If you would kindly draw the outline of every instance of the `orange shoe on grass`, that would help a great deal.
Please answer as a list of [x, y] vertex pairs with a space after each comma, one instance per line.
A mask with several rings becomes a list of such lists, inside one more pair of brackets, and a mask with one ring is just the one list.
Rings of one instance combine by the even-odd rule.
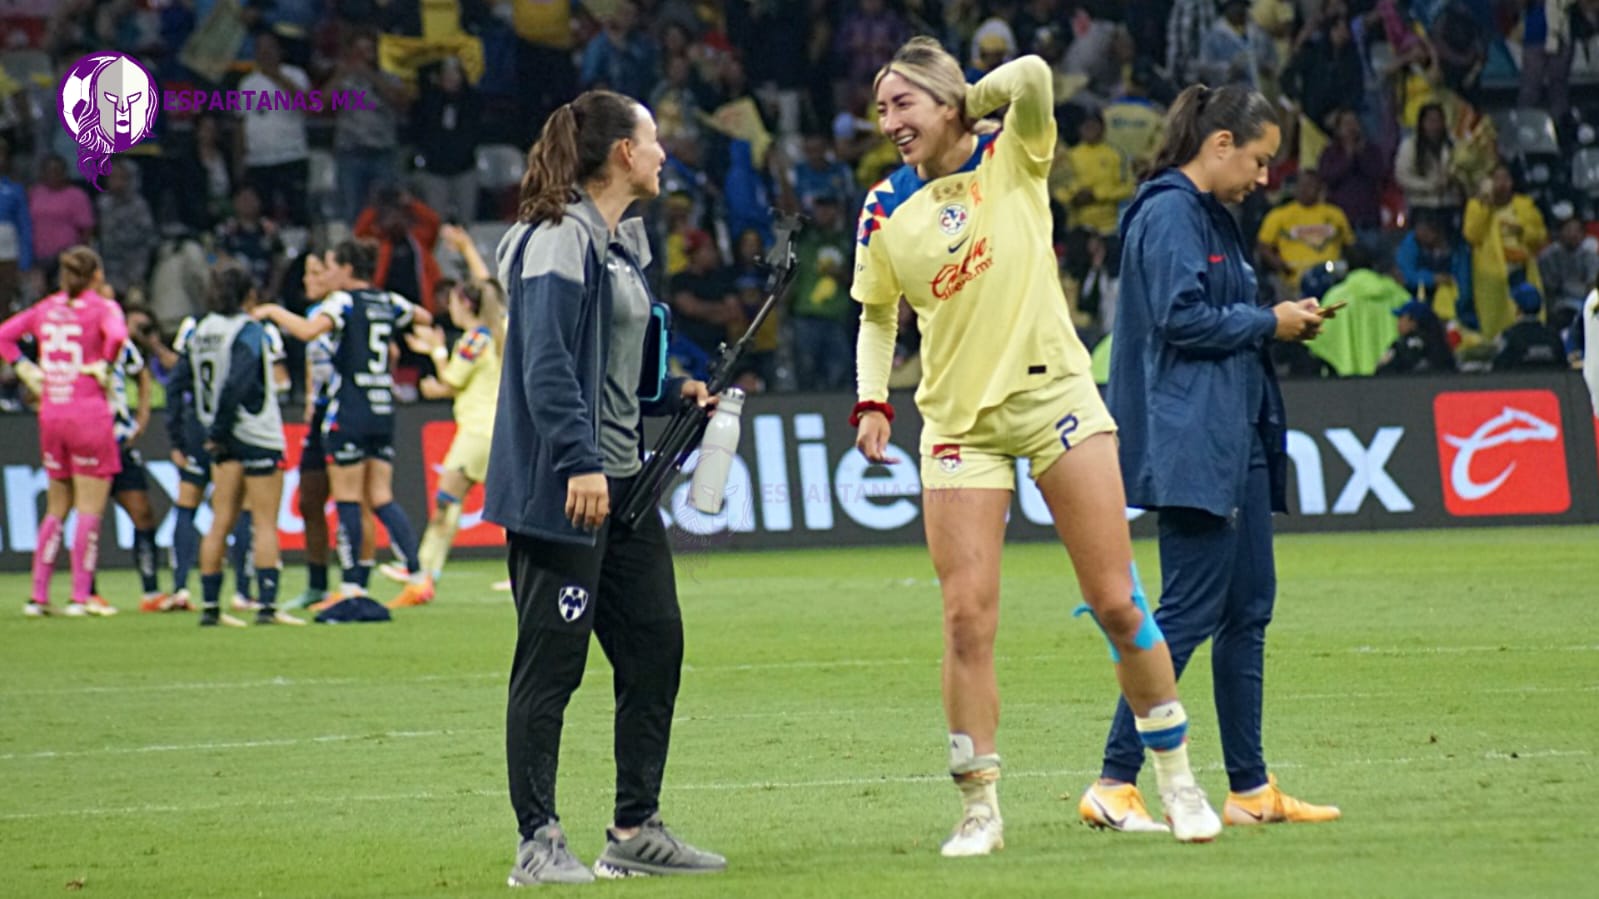
[[387, 604], [387, 608], [392, 609], [411, 607], [424, 605], [432, 601], [435, 595], [434, 583], [431, 578], [425, 578], [408, 583], [396, 597]]
[[1311, 804], [1283, 793], [1278, 787], [1275, 775], [1268, 775], [1268, 785], [1251, 795], [1229, 794], [1224, 811], [1224, 817], [1227, 825], [1242, 826], [1275, 823], [1318, 823], [1339, 820], [1342, 811], [1336, 806]]

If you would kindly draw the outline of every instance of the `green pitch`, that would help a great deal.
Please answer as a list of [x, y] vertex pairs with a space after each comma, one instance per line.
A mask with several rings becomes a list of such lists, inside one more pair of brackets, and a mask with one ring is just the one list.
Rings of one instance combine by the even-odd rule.
[[[946, 777], [938, 688], [939, 598], [921, 548], [679, 557], [688, 656], [663, 815], [685, 838], [728, 855], [730, 872], [711, 879], [600, 884], [585, 889], [613, 896], [1210, 896], [1570, 896], [1590, 889], [1599, 802], [1599, 612], [1593, 527], [1280, 538], [1280, 596], [1268, 654], [1267, 755], [1288, 791], [1344, 808], [1339, 824], [1228, 831], [1212, 846], [1183, 846], [1163, 837], [1095, 834], [1076, 823], [1076, 797], [1093, 776], [1115, 693], [1103, 642], [1090, 623], [1067, 618], [1079, 597], [1059, 547], [1014, 545], [1007, 554], [999, 652], [1007, 850], [992, 859], [943, 860], [936, 848], [956, 819], [957, 803]], [[498, 563], [453, 564], [434, 606], [400, 612], [392, 625], [200, 631], [191, 615], [139, 615], [130, 572], [105, 576], [106, 593], [125, 610], [114, 620], [24, 620], [25, 576], [1, 577], [0, 656], [0, 896], [500, 896], [516, 841], [504, 791], [502, 702], [514, 622], [508, 597], [487, 592]], [[588, 676], [569, 709], [559, 800], [575, 851], [592, 862], [610, 813], [610, 673], [596, 644]], [[1201, 780], [1219, 806], [1226, 791], [1202, 651], [1185, 682]], [[1137, 552], [1153, 595], [1158, 569], [1154, 545], [1141, 542]], [[304, 574], [290, 570], [283, 592], [297, 592]]]

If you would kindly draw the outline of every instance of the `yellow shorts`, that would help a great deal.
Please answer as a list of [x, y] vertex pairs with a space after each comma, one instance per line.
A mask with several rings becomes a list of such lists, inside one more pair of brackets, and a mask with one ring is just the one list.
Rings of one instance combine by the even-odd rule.
[[1017, 459], [1029, 459], [1031, 478], [1037, 479], [1068, 450], [1095, 434], [1116, 432], [1116, 425], [1088, 373], [1062, 378], [1037, 389], [1010, 396], [999, 406], [983, 410], [965, 435], [948, 435], [932, 422], [924, 423], [920, 446], [922, 488], [926, 489], [977, 488], [1015, 489]]
[[490, 453], [491, 437], [470, 432], [458, 431], [455, 436], [443, 462], [443, 467], [447, 470], [461, 470], [472, 482], [481, 483], [485, 480]]

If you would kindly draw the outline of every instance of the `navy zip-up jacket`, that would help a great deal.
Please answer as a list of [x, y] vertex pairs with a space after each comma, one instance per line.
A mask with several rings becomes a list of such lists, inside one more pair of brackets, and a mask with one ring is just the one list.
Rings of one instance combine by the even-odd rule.
[[1178, 169], [1168, 169], [1141, 186], [1122, 220], [1122, 289], [1113, 339], [1107, 403], [1119, 427], [1120, 461], [1129, 504], [1138, 508], [1186, 507], [1230, 517], [1241, 504], [1246, 487], [1253, 428], [1259, 428], [1269, 461], [1273, 511], [1286, 511], [1286, 430], [1283, 403], [1268, 353], [1277, 323], [1273, 312], [1257, 305], [1257, 284], [1239, 228], [1225, 207], [1210, 194], [1201, 192]]
[[[596, 535], [574, 527], [564, 514], [569, 477], [604, 471], [599, 441], [600, 401], [612, 330], [612, 293], [603, 256], [614, 242], [641, 272], [650, 262], [647, 235], [641, 219], [621, 222], [614, 240], [593, 201], [586, 196], [567, 206], [560, 223], [516, 224], [503, 236], [496, 253], [499, 278], [507, 287], [509, 313], [498, 405], [486, 482], [485, 518], [519, 534], [566, 543], [595, 545]], [[653, 359], [645, 361], [639, 393], [643, 415], [667, 415], [675, 411], [685, 378], [668, 378]], [[663, 317], [665, 306], [652, 298], [652, 314]]]

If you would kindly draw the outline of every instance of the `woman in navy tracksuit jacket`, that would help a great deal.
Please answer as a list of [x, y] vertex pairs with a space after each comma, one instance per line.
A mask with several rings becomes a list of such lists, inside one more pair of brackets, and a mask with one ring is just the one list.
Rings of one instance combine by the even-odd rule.
[[[1285, 414], [1268, 352], [1271, 341], [1313, 338], [1322, 319], [1314, 299], [1260, 308], [1247, 245], [1224, 203], [1237, 203], [1266, 181], [1266, 168], [1278, 149], [1281, 135], [1268, 100], [1245, 87], [1185, 89], [1169, 113], [1166, 136], [1150, 179], [1141, 187], [1123, 220], [1122, 291], [1114, 338], [1107, 403], [1120, 428], [1120, 460], [1130, 505], [1158, 511], [1163, 584], [1156, 620], [1166, 637], [1179, 676], [1197, 645], [1212, 638], [1215, 700], [1231, 793], [1222, 817], [1230, 824], [1330, 819], [1338, 810], [1307, 805], [1280, 793], [1269, 778], [1260, 742], [1264, 639], [1275, 597], [1271, 514], [1285, 509]], [[1120, 703], [1108, 738], [1100, 785], [1134, 784], [1144, 755], [1126, 702]]]
[[591, 91], [554, 111], [530, 152], [517, 222], [502, 240], [497, 253], [500, 280], [507, 286], [509, 318], [498, 408], [486, 481], [485, 517], [506, 528], [518, 633], [508, 695], [507, 754], [510, 794], [521, 838], [510, 885], [585, 882], [595, 877], [567, 848], [554, 804], [564, 708], [583, 677], [591, 634], [596, 635], [614, 670], [616, 790], [613, 824], [593, 873], [609, 876], [714, 871], [726, 861], [678, 840], [661, 825], [658, 805], [683, 657], [683, 636], [671, 553], [661, 516], [646, 514], [635, 530], [610, 523], [611, 498], [625, 495], [642, 466], [641, 414], [670, 414], [685, 397], [710, 407], [704, 382], [666, 378], [659, 311], [642, 272], [651, 262], [642, 222], [622, 218], [633, 201], [657, 196], [664, 155], [650, 114], [637, 102], [609, 91]]

